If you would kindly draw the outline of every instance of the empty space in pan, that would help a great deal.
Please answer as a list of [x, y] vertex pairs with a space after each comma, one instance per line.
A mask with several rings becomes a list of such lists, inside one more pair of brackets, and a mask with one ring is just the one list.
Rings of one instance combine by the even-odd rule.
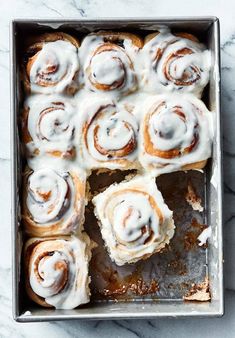
[[[193, 171], [189, 171], [188, 173], [180, 172], [162, 175], [156, 179], [157, 185], [163, 196], [166, 203], [173, 212], [176, 229], [175, 234], [169, 245], [160, 253], [154, 255], [148, 259], [137, 262], [137, 263], [120, 267], [111, 261], [103, 242], [98, 224], [94, 213], [91, 201], [86, 208], [85, 229], [89, 235], [98, 245], [94, 250], [90, 266], [92, 302], [109, 300], [116, 301], [130, 301], [143, 299], [148, 300], [182, 300], [184, 296], [189, 292], [193, 284], [201, 284], [205, 279], [207, 275], [207, 250], [206, 246], [199, 246], [198, 236], [206, 228], [206, 205], [205, 190], [206, 178], [204, 173]], [[127, 173], [119, 171], [98, 174], [94, 172], [89, 179], [90, 190], [92, 194], [103, 191], [104, 188], [115, 182], [118, 182], [124, 179]], [[188, 189], [192, 188], [203, 206], [203, 212], [193, 210], [191, 205], [187, 201]]]

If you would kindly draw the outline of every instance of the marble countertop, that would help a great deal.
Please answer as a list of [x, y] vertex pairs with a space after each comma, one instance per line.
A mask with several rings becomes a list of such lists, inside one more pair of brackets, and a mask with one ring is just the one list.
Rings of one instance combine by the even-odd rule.
[[[172, 1], [167, 0], [33, 0], [10, 0], [1, 2], [0, 19], [0, 94], [1, 102], [0, 125], [0, 212], [1, 216], [0, 237], [0, 254], [2, 258], [0, 262], [0, 337], [40, 337], [44, 336], [61, 338], [72, 337], [92, 337], [96, 336], [107, 337], [189, 337], [234, 337], [235, 327], [235, 244], [235, 182], [234, 178], [235, 172], [235, 82], [235, 2], [231, 0], [199, 0], [194, 2], [185, 0]], [[82, 17], [126, 17], [193, 16], [199, 16], [214, 15], [219, 17], [221, 25], [222, 86], [222, 109], [224, 129], [224, 153], [225, 223], [225, 278], [226, 290], [225, 295], [226, 305], [224, 318], [212, 319], [166, 319], [135, 321], [102, 321], [78, 322], [78, 321], [50, 323], [18, 324], [13, 321], [11, 311], [11, 294], [10, 209], [10, 108], [9, 57], [9, 21], [14, 18], [57, 18], [62, 19], [67, 17], [78, 19]]]

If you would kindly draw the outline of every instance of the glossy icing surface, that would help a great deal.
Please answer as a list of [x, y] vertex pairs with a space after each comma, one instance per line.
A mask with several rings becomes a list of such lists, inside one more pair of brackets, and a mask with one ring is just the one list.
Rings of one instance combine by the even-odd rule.
[[95, 206], [95, 213], [99, 220], [102, 234], [111, 257], [118, 265], [135, 262], [156, 252], [161, 250], [170, 240], [174, 233], [174, 222], [172, 216], [172, 212], [169, 210], [156, 186], [155, 179], [148, 176], [139, 176], [128, 181], [113, 185], [108, 188], [102, 193], [94, 197], [93, 202]]
[[36, 245], [33, 250], [30, 257], [28, 270], [29, 278], [29, 282], [33, 292], [38, 296], [44, 298], [46, 303], [53, 306], [58, 309], [70, 309], [76, 307], [89, 301], [89, 290], [88, 286], [89, 282], [88, 271], [88, 265], [91, 254], [88, 248], [89, 248], [90, 242], [87, 236], [80, 239], [72, 236], [70, 239], [60, 239], [44, 240], [35, 239], [29, 240], [26, 244], [26, 249], [36, 241]]

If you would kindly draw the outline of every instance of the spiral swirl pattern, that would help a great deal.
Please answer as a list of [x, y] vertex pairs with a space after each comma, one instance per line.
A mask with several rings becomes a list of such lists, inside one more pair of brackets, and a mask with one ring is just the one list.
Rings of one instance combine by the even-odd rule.
[[53, 306], [59, 309], [71, 309], [89, 301], [89, 288], [88, 265], [91, 255], [89, 247], [90, 243], [88, 236], [84, 235], [84, 241], [74, 237], [70, 239], [31, 239], [26, 243], [25, 256], [26, 280], [26, 289], [31, 299], [41, 305], [48, 307]]
[[34, 96], [29, 98], [25, 105], [22, 118], [22, 132], [25, 145], [30, 156], [41, 155], [47, 154], [54, 157], [71, 158], [75, 156], [74, 137], [75, 128], [74, 123], [74, 117], [76, 112], [74, 108], [70, 103], [59, 96], [53, 96], [47, 99], [40, 96]]
[[210, 126], [212, 123], [212, 117], [210, 113], [202, 102], [194, 97], [190, 96], [184, 97], [176, 95], [177, 96], [160, 96], [152, 99], [144, 115], [141, 129], [142, 143], [141, 159], [142, 165], [146, 168], [155, 170], [157, 174], [183, 169], [185, 165], [189, 164], [193, 168], [201, 168], [205, 165], [206, 161], [210, 156], [211, 150], [212, 134]]
[[100, 221], [101, 232], [110, 253], [112, 259], [119, 265], [134, 262], [148, 257], [154, 253], [161, 250], [173, 235], [173, 231], [174, 227], [172, 219], [172, 213], [166, 206], [160, 193], [157, 189], [154, 179], [143, 177], [139, 177], [131, 180], [131, 181], [112, 186], [103, 193], [96, 196], [93, 200], [96, 207], [96, 214]]
[[74, 173], [63, 172], [59, 173], [51, 169], [41, 169], [26, 175], [24, 198], [23, 218], [26, 231], [31, 234], [38, 236], [47, 236], [52, 234], [66, 234], [75, 231], [77, 227], [81, 227], [83, 219], [83, 214], [85, 202], [84, 193], [85, 195], [85, 184], [83, 179]]
[[210, 52], [206, 49], [204, 45], [200, 44], [194, 36], [185, 33], [174, 35], [166, 32], [153, 34], [147, 37], [147, 42], [144, 47], [143, 52], [149, 56], [147, 59], [147, 70], [146, 72], [150, 87], [161, 90], [172, 91], [180, 91], [193, 93], [200, 97], [202, 91], [209, 81], [210, 59]]
[[130, 166], [132, 161], [136, 158], [137, 154], [136, 152], [137, 144], [138, 123], [134, 115], [130, 113], [123, 108], [119, 109], [115, 104], [108, 100], [95, 100], [84, 108], [81, 112], [81, 116], [83, 120], [81, 123], [83, 136], [82, 145], [83, 158], [86, 160], [88, 167], [97, 167], [118, 168]]
[[31, 92], [48, 94], [62, 92], [66, 90], [68, 93], [73, 94], [79, 86], [76, 82], [79, 69], [78, 50], [78, 45], [77, 41], [68, 35], [63, 33], [60, 34], [47, 34], [41, 38], [39, 42], [29, 47], [28, 52], [30, 56], [27, 61], [26, 68], [26, 77], [25, 81], [26, 89]]
[[125, 95], [134, 91], [137, 87], [137, 78], [135, 73], [133, 64], [141, 44], [140, 40], [135, 36], [131, 34], [124, 34], [116, 35], [113, 33], [108, 34], [106, 31], [106, 33], [89, 34], [83, 41], [81, 47], [81, 60], [84, 65], [85, 83], [91, 91], [103, 92], [113, 94], [118, 96], [122, 94]]

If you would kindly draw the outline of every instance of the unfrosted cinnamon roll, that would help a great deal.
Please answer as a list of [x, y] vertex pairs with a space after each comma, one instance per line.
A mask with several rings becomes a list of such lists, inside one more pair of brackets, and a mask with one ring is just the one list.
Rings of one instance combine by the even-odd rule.
[[174, 235], [174, 225], [172, 213], [164, 202], [161, 194], [158, 190], [154, 178], [143, 176], [139, 176], [127, 182], [123, 182], [119, 184], [115, 184], [106, 189], [103, 193], [99, 194], [92, 199], [95, 206], [95, 213], [98, 219], [101, 230], [102, 236], [108, 249], [111, 259], [118, 265], [123, 265], [127, 263], [132, 263], [142, 259], [146, 259], [155, 253], [161, 251]]
[[33, 172], [28, 170], [24, 175], [23, 188], [22, 218], [25, 230], [30, 235], [42, 237], [46, 236], [70, 234], [71, 233], [82, 229], [84, 219], [85, 197], [85, 178], [83, 172], [64, 172], [56, 171], [48, 168], [44, 168]]
[[74, 138], [75, 127], [74, 118], [76, 113], [76, 109], [68, 100], [64, 100], [63, 96], [53, 95], [48, 96], [38, 95], [34, 95], [25, 102], [22, 117], [22, 137], [27, 150], [27, 155], [31, 157], [39, 155], [39, 154], [44, 155], [46, 154], [55, 157], [72, 159], [75, 155]]
[[212, 113], [208, 111], [203, 102], [191, 95], [184, 95], [166, 95], [151, 97], [145, 103], [145, 109], [140, 128], [140, 162], [145, 169], [156, 175], [180, 170], [201, 169], [206, 165], [207, 160], [211, 155], [213, 132], [213, 122]]
[[115, 105], [112, 101], [103, 99], [95, 99], [88, 102], [84, 102], [80, 111], [80, 120], [79, 124], [81, 129], [79, 132], [82, 134], [80, 147], [81, 157], [83, 161], [83, 165], [87, 168], [92, 169], [98, 168], [121, 169], [132, 169], [137, 167], [138, 165], [136, 161], [137, 157], [137, 145], [138, 123], [134, 115], [123, 107]]
[[167, 29], [166, 31], [154, 33], [147, 36], [145, 40], [145, 44], [142, 52], [145, 60], [145, 66], [144, 85], [149, 89], [161, 91], [176, 91], [193, 93], [200, 97], [203, 90], [209, 80], [209, 75], [211, 64], [211, 55], [204, 45], [200, 43], [196, 37], [187, 33], [183, 33], [171, 34]]
[[78, 40], [65, 33], [57, 32], [53, 33], [46, 33], [35, 38], [35, 42], [27, 48], [25, 55], [25, 61], [23, 79], [25, 87], [27, 92], [47, 94], [65, 92], [72, 95], [78, 89], [77, 76], [78, 78], [79, 67], [78, 50], [79, 44]]
[[143, 44], [142, 40], [136, 35], [129, 33], [122, 33], [105, 31], [101, 31], [97, 33], [92, 33], [85, 37], [81, 45], [80, 53], [81, 63], [83, 64], [85, 80], [85, 85], [92, 91], [116, 94], [118, 96], [127, 94], [137, 89], [137, 79], [134, 68], [134, 63], [137, 53]]
[[78, 306], [89, 302], [90, 294], [89, 286], [90, 280], [88, 273], [88, 265], [91, 258], [91, 253], [92, 245], [88, 236], [84, 232], [80, 237], [48, 238], [47, 239], [33, 238], [26, 242], [24, 256], [25, 276], [26, 290], [29, 297], [38, 304], [44, 307], [54, 307], [57, 309], [72, 309]]

